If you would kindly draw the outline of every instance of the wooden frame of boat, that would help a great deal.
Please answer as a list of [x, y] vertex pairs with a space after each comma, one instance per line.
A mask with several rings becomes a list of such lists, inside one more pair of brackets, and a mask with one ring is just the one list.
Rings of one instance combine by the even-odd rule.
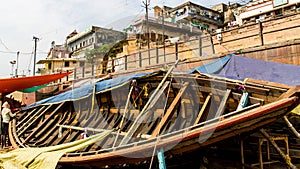
[[[164, 148], [166, 156], [192, 151], [245, 132], [250, 132], [269, 124], [284, 116], [292, 109], [299, 104], [299, 87], [287, 88], [255, 84], [245, 82], [246, 92], [238, 89], [243, 84], [235, 81], [207, 77], [203, 75], [180, 75], [164, 76], [160, 73], [152, 76], [134, 79], [135, 86], [131, 82], [117, 88], [100, 93], [94, 93], [88, 97], [75, 101], [66, 101], [59, 103], [47, 105], [41, 105], [18, 112], [18, 116], [10, 124], [9, 136], [14, 148], [23, 147], [39, 147], [55, 145], [78, 140], [83, 131], [87, 130], [91, 133], [99, 132], [115, 128], [116, 130], [105, 139], [76, 152], [67, 154], [60, 159], [59, 163], [67, 165], [86, 166], [119, 166], [125, 164], [138, 164], [143, 161], [150, 160], [154, 152], [160, 148]], [[238, 109], [241, 99], [245, 93], [249, 94], [248, 101], [243, 108]]]

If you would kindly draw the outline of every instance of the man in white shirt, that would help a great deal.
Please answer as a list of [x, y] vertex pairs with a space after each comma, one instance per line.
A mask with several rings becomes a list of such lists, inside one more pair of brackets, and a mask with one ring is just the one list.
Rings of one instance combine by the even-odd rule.
[[1, 136], [2, 148], [5, 147], [6, 147], [6, 145], [8, 137], [8, 127], [10, 119], [16, 115], [11, 112], [10, 106], [8, 102], [4, 102], [2, 106], [3, 108], [1, 112], [2, 120], [2, 134]]

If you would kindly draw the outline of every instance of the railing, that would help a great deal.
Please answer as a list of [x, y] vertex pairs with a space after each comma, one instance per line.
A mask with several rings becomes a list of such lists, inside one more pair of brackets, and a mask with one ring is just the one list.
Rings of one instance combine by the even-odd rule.
[[65, 82], [74, 80], [78, 79], [94, 77], [98, 75], [98, 66], [100, 65], [89, 65], [91, 64], [83, 66], [74, 68], [64, 68], [52, 70], [41, 70], [41, 74], [50, 74], [64, 72], [69, 71], [74, 72], [66, 77], [56, 81], [57, 82]]
[[129, 55], [124, 55], [124, 56], [112, 59], [108, 63], [108, 70], [115, 72], [130, 70], [134, 69], [151, 67], [175, 62], [179, 57], [180, 59], [187, 58], [206, 56], [211, 55], [215, 53], [214, 47], [212, 45], [212, 40], [210, 36], [199, 36], [192, 39], [184, 42], [166, 43], [163, 45], [152, 46], [149, 50], [145, 49]]

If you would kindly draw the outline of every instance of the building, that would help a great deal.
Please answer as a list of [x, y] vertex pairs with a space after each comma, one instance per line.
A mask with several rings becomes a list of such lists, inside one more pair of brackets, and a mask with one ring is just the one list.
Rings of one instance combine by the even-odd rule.
[[178, 23], [177, 24], [189, 26], [191, 29], [195, 29], [206, 30], [209, 32], [213, 31], [217, 29], [223, 25], [223, 18], [221, 13], [212, 9], [210, 9], [188, 1], [188, 2], [185, 3], [176, 7], [172, 8], [167, 11], [168, 15], [166, 16], [168, 16], [167, 20], [169, 20], [174, 23]]
[[66, 43], [67, 49], [72, 55], [72, 57], [80, 58], [84, 58], [85, 57], [84, 52], [86, 50], [91, 50], [99, 48], [103, 45], [106, 44], [113, 44], [117, 42], [126, 38], [126, 35], [122, 32], [116, 31], [111, 29], [107, 29], [95, 26], [91, 26], [82, 32], [79, 33], [66, 39]]
[[130, 39], [134, 38], [137, 39], [141, 46], [146, 46], [149, 38], [149, 42], [155, 42], [155, 44], [162, 44], [166, 40], [180, 40], [184, 41], [188, 39], [193, 36], [199, 36], [203, 34], [203, 33], [212, 32], [217, 29], [223, 25], [223, 17], [221, 13], [205, 7], [196, 4], [191, 2], [187, 2], [183, 4], [173, 8], [165, 6], [161, 7], [157, 6], [154, 7], [154, 17], [141, 17], [133, 22], [130, 26], [130, 32], [131, 36]]
[[240, 21], [239, 23], [240, 25], [252, 23], [265, 20], [283, 16], [289, 14], [297, 12], [297, 11], [300, 12], [300, 0], [254, 0], [248, 4], [247, 5], [240, 8], [239, 7], [239, 12], [238, 16]]
[[238, 10], [242, 8], [243, 6], [241, 4], [237, 3], [230, 4], [230, 3], [227, 5], [222, 3], [217, 5], [216, 5], [210, 8], [221, 13], [223, 20], [223, 27], [230, 27], [238, 24], [239, 21], [238, 20], [239, 18], [235, 16], [238, 15]]
[[75, 67], [82, 66], [84, 65], [85, 61], [85, 59], [72, 58], [71, 55], [71, 53], [67, 51], [67, 48], [63, 45], [56, 45], [55, 42], [52, 42], [52, 45], [49, 52], [46, 58], [38, 61], [37, 64], [42, 64], [44, 65], [43, 68], [39, 68], [39, 71], [38, 71], [41, 75], [55, 73], [69, 71], [73, 71]]
[[[126, 29], [128, 34], [127, 42], [123, 43], [123, 47], [121, 51], [115, 55], [117, 57], [108, 61], [107, 70], [116, 72], [129, 69], [133, 69], [143, 67], [149, 67], [174, 61], [177, 57], [182, 58], [189, 58], [200, 55], [194, 49], [198, 47], [193, 42], [202, 35], [207, 35], [207, 40], [203, 40], [202, 45], [208, 48], [211, 48], [211, 41], [209, 38], [209, 33], [214, 31], [223, 25], [223, 18], [221, 13], [213, 10], [190, 2], [187, 2], [179, 6], [173, 8], [165, 6], [161, 7], [157, 6], [154, 7], [154, 17], [146, 17], [144, 16], [137, 19]], [[170, 53], [176, 53], [176, 51], [186, 51], [184, 52], [180, 52], [173, 57]]]

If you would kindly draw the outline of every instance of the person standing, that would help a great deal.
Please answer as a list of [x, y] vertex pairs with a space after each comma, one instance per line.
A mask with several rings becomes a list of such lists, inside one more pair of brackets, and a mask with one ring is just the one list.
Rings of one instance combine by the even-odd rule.
[[8, 102], [4, 102], [2, 106], [2, 108], [3, 108], [1, 112], [2, 120], [2, 134], [1, 136], [2, 148], [7, 146], [6, 145], [6, 144], [8, 140], [7, 141], [8, 137], [8, 127], [10, 119], [16, 115], [11, 112], [10, 106]]

